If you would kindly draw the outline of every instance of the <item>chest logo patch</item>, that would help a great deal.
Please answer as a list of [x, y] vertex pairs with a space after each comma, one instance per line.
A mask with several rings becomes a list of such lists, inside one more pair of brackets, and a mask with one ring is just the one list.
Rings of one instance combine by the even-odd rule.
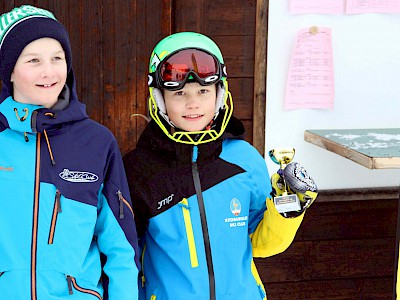
[[241, 204], [239, 200], [235, 198], [233, 198], [230, 203], [230, 209], [233, 215], [238, 216], [241, 212], [241, 208], [242, 210]]
[[64, 169], [59, 175], [60, 178], [66, 181], [78, 183], [84, 183], [95, 182], [98, 180], [98, 176], [95, 174], [89, 172], [79, 171], [71, 171], [68, 169]]

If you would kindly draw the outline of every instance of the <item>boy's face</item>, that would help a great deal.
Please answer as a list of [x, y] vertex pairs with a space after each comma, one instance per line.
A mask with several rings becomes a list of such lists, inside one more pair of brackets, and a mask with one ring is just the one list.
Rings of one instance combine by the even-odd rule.
[[25, 47], [18, 59], [11, 75], [11, 81], [13, 84], [14, 95], [13, 93], [14, 100], [21, 103], [40, 105], [50, 109], [57, 101], [58, 97], [66, 82], [67, 74], [67, 65], [64, 51], [61, 45], [57, 40], [50, 38], [42, 38], [32, 42]]
[[216, 88], [215, 84], [207, 86], [203, 86], [196, 82], [191, 83], [187, 83], [181, 90], [173, 91], [164, 90], [164, 98], [166, 107], [166, 111], [169, 118], [178, 128], [188, 132], [199, 131], [203, 130], [210, 122], [214, 116], [216, 101]]

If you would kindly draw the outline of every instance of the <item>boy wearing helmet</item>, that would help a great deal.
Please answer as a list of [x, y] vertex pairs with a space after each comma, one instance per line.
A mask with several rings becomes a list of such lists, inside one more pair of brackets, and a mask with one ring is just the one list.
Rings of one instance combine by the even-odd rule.
[[135, 217], [142, 254], [142, 272], [139, 284], [143, 289], [141, 299], [173, 300], [200, 299], [225, 300], [240, 299], [266, 299], [266, 294], [254, 264], [253, 257], [266, 257], [282, 252], [290, 245], [303, 218], [304, 209], [294, 212], [287, 218], [276, 210], [271, 199], [272, 188], [264, 159], [255, 148], [243, 140], [244, 128], [241, 122], [232, 115], [232, 100], [228, 88], [226, 68], [219, 48], [209, 37], [193, 32], [182, 32], [166, 37], [157, 44], [151, 56], [149, 70], [149, 111], [152, 119], [138, 141], [137, 148], [123, 157], [134, 206]]
[[0, 16], [0, 78], [3, 82], [0, 97], [0, 205], [0, 298], [6, 300], [60, 300], [65, 299], [88, 300], [99, 299], [119, 300], [138, 299], [138, 289], [133, 282], [137, 281], [139, 258], [135, 226], [123, 163], [115, 138], [108, 129], [90, 119], [76, 92], [70, 44], [67, 30], [49, 11], [24, 4]]

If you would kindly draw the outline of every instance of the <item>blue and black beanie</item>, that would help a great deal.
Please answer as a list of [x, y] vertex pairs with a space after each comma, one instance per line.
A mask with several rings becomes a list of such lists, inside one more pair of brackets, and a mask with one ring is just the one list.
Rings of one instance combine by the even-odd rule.
[[68, 33], [66, 29], [55, 17], [52, 13], [46, 10], [28, 5], [15, 8], [9, 12], [5, 13], [0, 16], [0, 78], [9, 91], [12, 91], [12, 84], [10, 78], [18, 58], [25, 47], [30, 43], [38, 39], [46, 37], [55, 39], [59, 41], [65, 53], [68, 73], [70, 72], [72, 64], [72, 59], [70, 43]]

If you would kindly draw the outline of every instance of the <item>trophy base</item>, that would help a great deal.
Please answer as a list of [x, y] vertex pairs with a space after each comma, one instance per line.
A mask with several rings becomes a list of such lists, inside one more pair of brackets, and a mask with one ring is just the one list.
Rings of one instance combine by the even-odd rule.
[[296, 211], [300, 211], [301, 207], [299, 199], [297, 195], [295, 194], [289, 194], [291, 195], [286, 195], [274, 197], [274, 203], [276, 208], [279, 213], [283, 213]]

